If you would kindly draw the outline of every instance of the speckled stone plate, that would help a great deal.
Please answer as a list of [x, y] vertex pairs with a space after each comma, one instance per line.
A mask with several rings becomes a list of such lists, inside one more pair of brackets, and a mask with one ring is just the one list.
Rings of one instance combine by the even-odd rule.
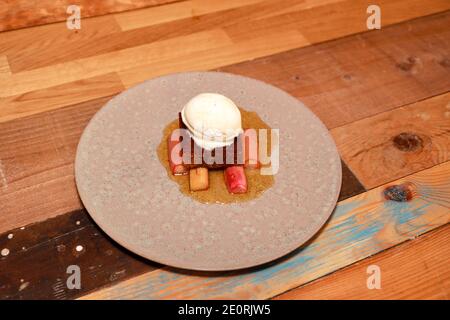
[[[250, 267], [274, 260], [294, 250], [311, 238], [328, 219], [336, 204], [341, 184], [341, 163], [336, 147], [327, 129], [317, 117], [299, 101], [285, 92], [260, 81], [236, 75], [216, 72], [194, 72], [174, 74], [147, 81], [126, 91], [110, 100], [92, 119], [81, 137], [76, 156], [75, 173], [78, 190], [85, 207], [98, 225], [113, 239], [130, 250], [146, 258], [175, 267], [199, 270], [228, 270]], [[245, 109], [257, 112], [267, 124], [280, 130], [280, 167], [273, 187], [251, 201], [232, 204], [202, 204], [181, 193], [177, 183], [169, 179], [157, 156], [156, 149], [161, 140], [163, 128], [176, 117], [183, 105], [192, 97], [203, 92], [217, 92], [229, 97]]]

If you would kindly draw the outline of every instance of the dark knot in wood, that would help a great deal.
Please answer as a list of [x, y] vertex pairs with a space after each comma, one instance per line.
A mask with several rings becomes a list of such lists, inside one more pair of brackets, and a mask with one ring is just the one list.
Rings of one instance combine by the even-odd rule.
[[411, 71], [412, 69], [415, 65], [417, 61], [417, 58], [415, 57], [408, 57], [406, 61], [405, 62], [397, 63], [396, 66], [400, 69], [406, 72]]
[[448, 68], [450, 68], [450, 59], [446, 58], [443, 59], [438, 63], [442, 66]]
[[407, 152], [412, 152], [423, 148], [423, 140], [417, 135], [413, 133], [404, 132], [399, 134], [393, 138], [393, 143], [396, 148], [402, 151]]
[[415, 192], [415, 188], [413, 184], [409, 182], [407, 182], [402, 184], [389, 186], [384, 189], [383, 194], [386, 200], [389, 200], [399, 202], [404, 202], [412, 200], [414, 196]]

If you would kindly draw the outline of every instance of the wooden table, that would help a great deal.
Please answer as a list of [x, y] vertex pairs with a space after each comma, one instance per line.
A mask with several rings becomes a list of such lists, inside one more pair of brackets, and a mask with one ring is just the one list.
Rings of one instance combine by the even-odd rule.
[[[399, 299], [450, 299], [450, 0], [380, 0], [382, 29], [369, 31], [366, 26], [368, 1], [356, 0], [209, 0], [163, 1], [131, 1], [129, 6], [85, 9], [80, 30], [67, 30], [63, 9], [50, 7], [46, 11], [60, 13], [36, 18], [22, 0], [14, 10], [27, 13], [20, 16], [9, 15], [1, 24], [0, 44], [0, 299], [27, 299], [181, 298], [304, 299]], [[152, 77], [179, 71], [217, 69], [260, 79], [286, 90], [309, 106], [328, 127], [336, 142], [343, 161], [343, 185], [337, 208], [326, 225], [309, 243], [283, 259], [249, 270], [219, 273], [181, 271], [144, 260], [117, 245], [92, 222], [78, 198], [73, 173], [74, 155], [80, 135], [90, 118], [109, 99], [127, 88]], [[82, 288], [70, 290], [66, 287], [68, 265], [81, 266]], [[367, 289], [367, 267], [377, 264], [381, 271], [381, 289]], [[51, 6], [52, 1], [42, 1], [42, 5]], [[73, 1], [82, 5], [88, 1]]]

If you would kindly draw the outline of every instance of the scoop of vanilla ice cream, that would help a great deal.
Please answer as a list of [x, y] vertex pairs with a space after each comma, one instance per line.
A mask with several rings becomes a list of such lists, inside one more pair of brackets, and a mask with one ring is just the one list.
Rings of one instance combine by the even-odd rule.
[[192, 137], [196, 143], [204, 149], [211, 150], [215, 148], [222, 147], [232, 144], [234, 139], [242, 132], [241, 115], [239, 110], [232, 100], [220, 94], [214, 93], [202, 93], [192, 98], [184, 107], [181, 112], [182, 119]]

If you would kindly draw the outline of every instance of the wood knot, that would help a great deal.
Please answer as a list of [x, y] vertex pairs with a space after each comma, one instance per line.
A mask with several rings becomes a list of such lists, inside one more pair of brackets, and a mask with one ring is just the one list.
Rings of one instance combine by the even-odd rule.
[[393, 138], [393, 143], [396, 148], [402, 151], [407, 152], [412, 152], [423, 148], [423, 140], [417, 135], [413, 133], [403, 132]]
[[345, 74], [341, 77], [345, 80], [349, 80], [347, 81], [352, 80], [352, 78], [353, 78], [351, 74]]
[[399, 185], [395, 185], [389, 186], [384, 189], [383, 194], [386, 200], [394, 201], [399, 202], [404, 202], [412, 200], [415, 194], [415, 185], [409, 182], [405, 182], [405, 183]]
[[439, 62], [440, 65], [447, 68], [450, 68], [450, 59], [446, 58], [445, 58], [440, 61]]
[[407, 72], [411, 71], [416, 64], [418, 60], [418, 58], [414, 57], [408, 57], [406, 61], [406, 62], [397, 63], [396, 66], [400, 69], [406, 72]]

